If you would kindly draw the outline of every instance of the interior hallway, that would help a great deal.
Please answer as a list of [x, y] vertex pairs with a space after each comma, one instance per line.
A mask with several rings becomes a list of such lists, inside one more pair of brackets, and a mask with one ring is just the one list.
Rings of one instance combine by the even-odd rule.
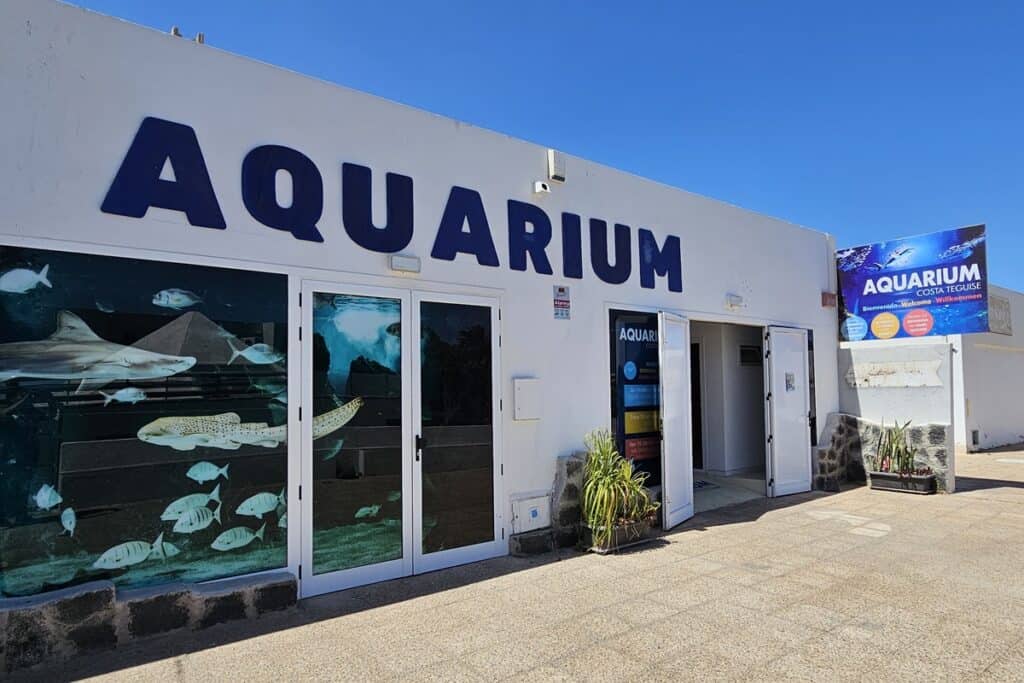
[[695, 514], [760, 498], [765, 496], [765, 485], [764, 474], [759, 472], [742, 473], [728, 476], [707, 473], [703, 471], [694, 470], [694, 510]]

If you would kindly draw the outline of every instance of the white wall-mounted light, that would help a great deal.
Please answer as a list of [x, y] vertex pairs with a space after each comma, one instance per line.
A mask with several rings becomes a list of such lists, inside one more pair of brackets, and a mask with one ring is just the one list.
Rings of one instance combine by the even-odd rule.
[[551, 192], [551, 189], [549, 183], [542, 181], [535, 181], [534, 183], [533, 190], [535, 194], [546, 194]]
[[395, 271], [413, 273], [419, 273], [421, 269], [421, 265], [420, 258], [416, 256], [395, 254], [389, 256], [389, 265], [391, 270]]
[[725, 304], [726, 309], [735, 311], [747, 307], [743, 296], [733, 293], [726, 293]]
[[564, 154], [553, 149], [548, 149], [547, 155], [548, 169], [548, 178], [552, 181], [562, 183], [566, 181], [566, 162]]

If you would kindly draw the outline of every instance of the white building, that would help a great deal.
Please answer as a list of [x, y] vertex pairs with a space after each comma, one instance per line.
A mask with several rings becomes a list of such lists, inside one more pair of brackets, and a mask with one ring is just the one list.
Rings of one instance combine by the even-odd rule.
[[[299, 577], [302, 596], [508, 553], [513, 501], [550, 491], [556, 456], [580, 450], [585, 432], [611, 425], [623, 449], [662, 486], [670, 525], [694, 513], [694, 479], [729, 490], [728, 474], [761, 481], [753, 495], [780, 495], [810, 489], [813, 421], [838, 409], [836, 313], [821, 296], [836, 289], [830, 236], [502, 135], [49, 0], [11, 0], [0, 5], [0, 91], [0, 380], [0, 443], [7, 500], [19, 501], [1, 520], [5, 548], [0, 591], [21, 596], [96, 577], [122, 586], [205, 580], [284, 567]], [[74, 549], [57, 538], [67, 508], [77, 512]]]

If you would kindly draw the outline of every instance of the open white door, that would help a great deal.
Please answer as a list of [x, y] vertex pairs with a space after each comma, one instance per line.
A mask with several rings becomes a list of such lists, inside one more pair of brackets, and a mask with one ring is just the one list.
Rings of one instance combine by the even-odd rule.
[[807, 330], [779, 327], [767, 327], [766, 334], [765, 388], [767, 393], [766, 410], [768, 496], [773, 497], [811, 490], [811, 439], [809, 423], [810, 404]]
[[663, 527], [668, 530], [693, 516], [693, 485], [690, 418], [690, 362], [689, 323], [687, 319], [671, 313], [658, 312], [659, 337], [660, 406], [662, 441], [662, 501]]

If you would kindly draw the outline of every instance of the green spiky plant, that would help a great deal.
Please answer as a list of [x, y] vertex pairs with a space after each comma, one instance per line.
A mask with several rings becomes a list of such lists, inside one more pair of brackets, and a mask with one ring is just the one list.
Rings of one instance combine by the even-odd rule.
[[901, 425], [897, 422], [892, 427], [886, 427], [883, 420], [882, 430], [879, 436], [875, 455], [868, 460], [872, 471], [892, 473], [903, 475], [931, 473], [929, 468], [919, 468], [915, 466], [915, 450], [908, 444], [907, 431], [912, 422], [908, 421]]
[[657, 503], [652, 502], [644, 485], [648, 474], [634, 471], [632, 462], [622, 457], [615, 448], [614, 441], [608, 429], [596, 429], [586, 435], [584, 441], [587, 451], [582, 494], [582, 520], [591, 528], [594, 546], [608, 546], [617, 527], [649, 518], [658, 507]]

